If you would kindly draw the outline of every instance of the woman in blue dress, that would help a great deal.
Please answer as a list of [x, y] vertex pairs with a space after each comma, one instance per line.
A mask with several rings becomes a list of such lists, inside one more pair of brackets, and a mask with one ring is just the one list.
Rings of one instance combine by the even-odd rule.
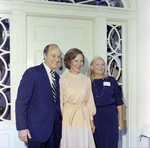
[[123, 122], [123, 107], [122, 94], [118, 85], [114, 77], [111, 77], [107, 75], [105, 75], [105, 64], [104, 60], [100, 57], [95, 57], [91, 62], [88, 71], [88, 75], [90, 78], [92, 82], [92, 89], [95, 102], [96, 108], [97, 109], [96, 114], [94, 117], [94, 121], [96, 128], [94, 135], [95, 145], [96, 143], [96, 148], [117, 148], [118, 144], [119, 136], [119, 130], [121, 131], [122, 130], [124, 125]]

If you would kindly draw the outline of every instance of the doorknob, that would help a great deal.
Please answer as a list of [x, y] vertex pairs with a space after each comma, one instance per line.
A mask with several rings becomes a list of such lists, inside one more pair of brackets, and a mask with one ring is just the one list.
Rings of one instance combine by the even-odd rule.
[[62, 70], [63, 69], [63, 65], [62, 58], [61, 59], [60, 65], [61, 64], [59, 68], [59, 70]]

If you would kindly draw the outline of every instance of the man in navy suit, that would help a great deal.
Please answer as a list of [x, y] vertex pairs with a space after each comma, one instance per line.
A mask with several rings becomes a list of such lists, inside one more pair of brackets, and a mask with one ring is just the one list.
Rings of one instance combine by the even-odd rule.
[[19, 86], [18, 91], [16, 102], [16, 126], [18, 131], [18, 135], [20, 140], [26, 142], [29, 148], [58, 148], [60, 142], [61, 136], [62, 122], [62, 118], [60, 109], [59, 86], [59, 76], [55, 71], [55, 78], [56, 92], [56, 96], [53, 95], [52, 88], [53, 79], [50, 73], [52, 71], [58, 67], [60, 63], [61, 59], [61, 52], [58, 46], [54, 44], [50, 44], [45, 47], [43, 52], [44, 56], [44, 62], [40, 65], [27, 69], [24, 74], [21, 81]]

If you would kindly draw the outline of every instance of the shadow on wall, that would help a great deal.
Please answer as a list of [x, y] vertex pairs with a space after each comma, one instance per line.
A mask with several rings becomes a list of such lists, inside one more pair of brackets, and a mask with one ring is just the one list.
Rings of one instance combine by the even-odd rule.
[[123, 114], [124, 120], [124, 126], [123, 130], [119, 132], [119, 139], [118, 148], [122, 148], [122, 146], [126, 144], [123, 144], [124, 139], [123, 141], [123, 135], [124, 137], [127, 133], [127, 127], [126, 114], [127, 107], [125, 101], [123, 107], [124, 116]]
[[84, 65], [81, 70], [81, 74], [82, 72], [85, 76], [87, 73], [89, 64], [88, 59], [84, 56], [85, 61]]

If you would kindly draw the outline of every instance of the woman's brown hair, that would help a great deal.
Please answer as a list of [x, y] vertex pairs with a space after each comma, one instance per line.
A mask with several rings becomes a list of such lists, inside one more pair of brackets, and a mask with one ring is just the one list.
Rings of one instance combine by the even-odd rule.
[[70, 69], [70, 64], [73, 59], [75, 59], [78, 54], [81, 54], [83, 57], [83, 65], [85, 63], [84, 56], [83, 52], [80, 50], [76, 48], [70, 48], [72, 49], [68, 50], [64, 57], [64, 63], [66, 68], [69, 69]]

